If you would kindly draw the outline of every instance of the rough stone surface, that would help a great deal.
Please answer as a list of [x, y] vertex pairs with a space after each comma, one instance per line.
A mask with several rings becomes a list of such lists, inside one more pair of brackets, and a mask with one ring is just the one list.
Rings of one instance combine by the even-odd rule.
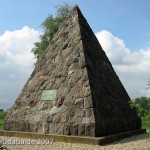
[[[131, 109], [128, 102], [130, 99], [114, 70], [104, 51], [103, 50], [86, 20], [77, 6], [75, 6], [68, 17], [64, 22], [55, 35], [49, 45], [42, 59], [37, 63], [33, 72], [21, 92], [11, 109], [9, 111], [5, 119], [5, 130], [10, 130], [56, 134], [92, 136], [104, 136], [116, 133], [139, 129], [141, 128], [141, 120], [137, 115], [135, 110]], [[43, 90], [57, 90], [56, 102], [48, 101], [41, 101], [41, 97]]]

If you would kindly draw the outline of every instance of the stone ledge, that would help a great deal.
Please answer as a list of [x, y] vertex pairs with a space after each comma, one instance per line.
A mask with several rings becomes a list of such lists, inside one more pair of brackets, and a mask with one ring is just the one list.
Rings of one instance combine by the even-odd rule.
[[140, 134], [146, 133], [146, 129], [142, 129], [138, 130], [127, 132], [122, 133], [108, 136], [102, 137], [93, 137], [77, 136], [69, 136], [63, 135], [47, 134], [41, 134], [29, 132], [22, 132], [12, 131], [8, 131], [0, 130], [0, 136], [18, 137], [24, 138], [39, 139], [53, 139], [53, 140], [58, 142], [75, 143], [87, 144], [98, 145], [104, 145], [120, 140], [124, 138], [126, 138]]

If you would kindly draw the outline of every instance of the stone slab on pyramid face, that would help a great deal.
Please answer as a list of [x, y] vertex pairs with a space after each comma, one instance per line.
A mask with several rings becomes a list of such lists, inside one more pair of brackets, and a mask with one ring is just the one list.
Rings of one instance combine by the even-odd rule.
[[103, 50], [86, 20], [77, 6], [75, 6], [68, 17], [59, 29], [50, 43], [43, 58], [37, 63], [33, 72], [21, 92], [11, 109], [9, 111], [5, 119], [5, 130], [12, 130], [43, 133], [54, 134], [72, 135], [95, 136], [102, 136], [140, 129], [141, 127], [141, 120], [137, 115], [135, 110], [131, 109], [128, 102], [130, 99], [126, 91], [121, 83], [105, 53]]

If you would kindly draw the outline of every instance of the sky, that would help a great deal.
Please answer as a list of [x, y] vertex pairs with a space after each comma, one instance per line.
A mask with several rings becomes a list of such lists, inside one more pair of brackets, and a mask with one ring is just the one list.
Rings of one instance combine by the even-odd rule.
[[99, 41], [106, 54], [110, 60], [116, 72], [128, 93], [131, 99], [142, 96], [150, 96], [149, 89], [147, 89], [147, 84], [150, 77], [150, 8], [149, 10], [150, 0], [88, 0], [47, 0], [0, 0], [1, 7], [0, 12], [0, 108], [7, 109], [11, 107], [28, 79], [34, 68], [34, 63], [35, 61], [34, 56], [31, 52], [35, 42], [39, 41], [39, 37], [42, 32], [42, 30], [40, 26], [44, 19], [50, 14], [55, 14], [56, 6], [65, 2], [73, 6], [77, 3]]

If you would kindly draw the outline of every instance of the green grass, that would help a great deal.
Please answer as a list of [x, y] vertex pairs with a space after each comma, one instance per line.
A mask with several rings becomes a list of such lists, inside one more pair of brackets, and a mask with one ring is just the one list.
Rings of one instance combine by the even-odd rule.
[[144, 128], [148, 130], [150, 133], [150, 118], [142, 118], [142, 128]]
[[3, 130], [4, 128], [4, 119], [7, 113], [6, 111], [2, 111], [1, 113], [0, 111], [0, 130]]
[[4, 128], [4, 120], [2, 119], [0, 119], [0, 130], [3, 130]]
[[150, 142], [150, 118], [142, 118], [142, 128], [147, 130], [148, 141]]

